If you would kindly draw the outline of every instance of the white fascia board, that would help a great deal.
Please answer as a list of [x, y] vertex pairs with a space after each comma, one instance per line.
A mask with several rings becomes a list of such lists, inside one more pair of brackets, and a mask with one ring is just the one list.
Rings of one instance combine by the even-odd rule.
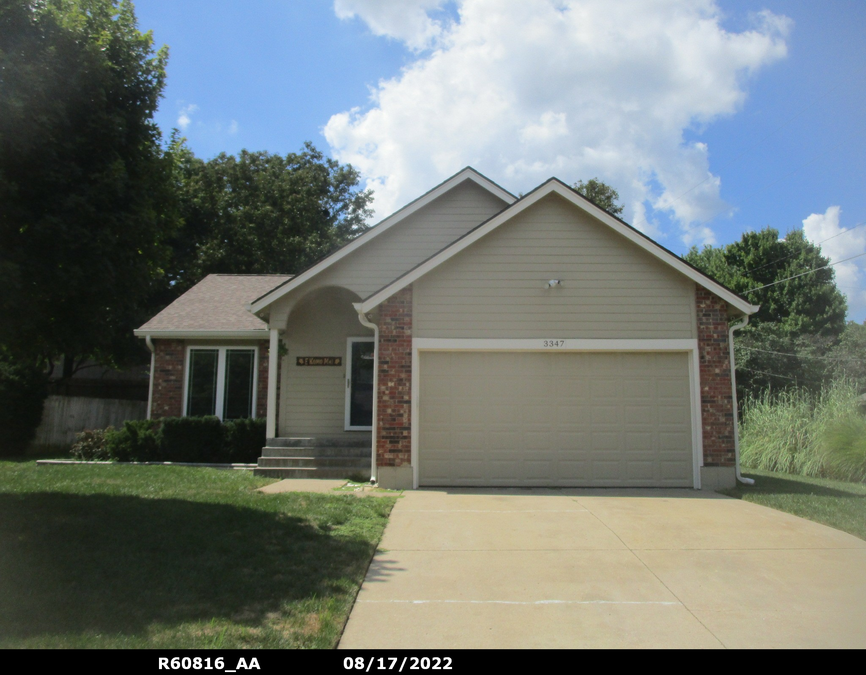
[[257, 339], [264, 340], [269, 339], [269, 331], [265, 329], [237, 330], [159, 330], [137, 329], [133, 331], [135, 336], [140, 337], [149, 337], [153, 339]]
[[[639, 338], [635, 339], [585, 338], [571, 338], [559, 335], [556, 339], [528, 338], [413, 338], [413, 348], [422, 351], [532, 351], [555, 352], [593, 352], [597, 351], [610, 352], [626, 351], [631, 352], [692, 351], [698, 348], [698, 340], [693, 338]], [[549, 343], [557, 343], [552, 348]]]
[[557, 180], [551, 179], [549, 181], [478, 228], [362, 302], [361, 309], [364, 313], [369, 312], [394, 294], [412, 283], [540, 200], [552, 193], [557, 194], [604, 223], [629, 240], [746, 314], [753, 314], [760, 308], [749, 303], [688, 265], [676, 256], [622, 223], [602, 209], [583, 199], [572, 190]]
[[510, 205], [516, 201], [516, 197], [468, 167], [432, 190], [382, 221], [326, 258], [245, 307], [255, 315], [277, 300], [381, 234], [466, 180], [471, 180]]

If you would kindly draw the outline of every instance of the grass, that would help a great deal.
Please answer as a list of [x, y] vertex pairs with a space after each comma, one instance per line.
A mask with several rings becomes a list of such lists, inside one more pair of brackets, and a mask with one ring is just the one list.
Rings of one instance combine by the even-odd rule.
[[756, 480], [754, 486], [739, 485], [734, 490], [722, 491], [727, 495], [766, 506], [825, 524], [866, 540], [866, 485], [819, 478], [754, 470], [744, 474]]
[[182, 467], [93, 465], [37, 467], [33, 461], [0, 462], [0, 648], [32, 647], [95, 648], [334, 648], [395, 500], [387, 498], [291, 493], [264, 495], [253, 490], [272, 481], [244, 472]]
[[866, 431], [866, 420], [858, 408], [858, 391], [852, 382], [840, 379], [816, 394], [803, 389], [794, 389], [745, 400], [741, 436], [741, 460], [743, 466], [762, 470], [818, 477], [830, 477], [847, 481], [863, 479], [866, 475], [866, 442], [862, 439]]

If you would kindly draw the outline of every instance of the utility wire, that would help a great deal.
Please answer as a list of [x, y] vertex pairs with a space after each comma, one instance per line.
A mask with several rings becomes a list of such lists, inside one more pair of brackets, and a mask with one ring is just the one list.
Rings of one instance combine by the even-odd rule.
[[[851, 232], [866, 225], [866, 221], [863, 221], [851, 227], [821, 241], [814, 243], [815, 246], [819, 246], [825, 242], [847, 233]], [[793, 253], [786, 256], [770, 262], [758, 267], [744, 271], [743, 274], [749, 274], [774, 264], [788, 259], [798, 254], [797, 253]]]
[[787, 353], [748, 347], [740, 345], [740, 348], [752, 351], [786, 356], [798, 358], [816, 359], [823, 360], [838, 361], [838, 357], [804, 355], [791, 353]]
[[840, 264], [860, 257], [866, 255], [866, 252], [820, 267], [780, 280], [755, 288], [745, 291], [745, 293], [749, 293], [776, 285], [796, 278]]

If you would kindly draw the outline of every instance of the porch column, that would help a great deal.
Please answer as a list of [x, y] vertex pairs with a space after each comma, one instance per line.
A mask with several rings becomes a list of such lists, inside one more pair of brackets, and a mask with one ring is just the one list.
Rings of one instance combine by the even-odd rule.
[[268, 361], [268, 381], [267, 400], [266, 433], [267, 438], [274, 438], [276, 434], [277, 398], [277, 386], [279, 354], [279, 330], [276, 328], [270, 328], [270, 337]]

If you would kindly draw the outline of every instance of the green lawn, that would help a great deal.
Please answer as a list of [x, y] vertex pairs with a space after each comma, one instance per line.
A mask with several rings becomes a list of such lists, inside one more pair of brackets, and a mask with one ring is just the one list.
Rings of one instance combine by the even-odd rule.
[[744, 475], [755, 479], [755, 486], [742, 485], [723, 493], [739, 498], [783, 511], [831, 526], [866, 540], [866, 484], [853, 483], [749, 469]]
[[248, 472], [160, 466], [37, 466], [32, 462], [0, 462], [0, 648], [18, 647], [291, 648], [334, 648], [396, 499], [389, 497], [295, 493], [264, 495], [253, 490], [272, 481], [254, 477]]

